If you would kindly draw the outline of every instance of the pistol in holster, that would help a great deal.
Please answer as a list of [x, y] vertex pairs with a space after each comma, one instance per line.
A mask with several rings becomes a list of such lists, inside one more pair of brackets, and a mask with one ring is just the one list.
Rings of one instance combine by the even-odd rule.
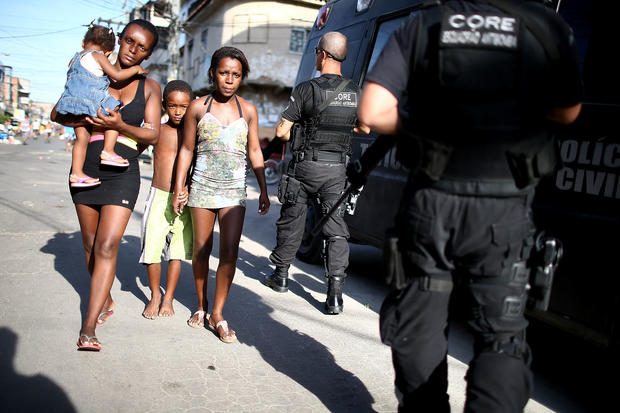
[[542, 233], [536, 237], [535, 249], [532, 254], [531, 260], [532, 266], [532, 274], [530, 282], [531, 288], [528, 301], [528, 308], [543, 311], [547, 311], [549, 305], [550, 297], [554, 275], [560, 260], [563, 254], [563, 247], [561, 242], [557, 238], [547, 237]]

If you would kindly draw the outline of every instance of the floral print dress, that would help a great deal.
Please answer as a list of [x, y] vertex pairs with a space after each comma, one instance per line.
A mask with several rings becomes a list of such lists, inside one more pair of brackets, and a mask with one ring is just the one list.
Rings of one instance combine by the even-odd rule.
[[238, 205], [245, 206], [246, 198], [246, 176], [247, 164], [246, 155], [248, 126], [243, 116], [239, 102], [235, 95], [240, 117], [225, 127], [210, 111], [213, 98], [209, 96], [205, 102], [208, 106], [207, 111], [197, 125], [197, 158], [192, 174], [189, 196], [188, 206], [201, 208], [214, 209]]

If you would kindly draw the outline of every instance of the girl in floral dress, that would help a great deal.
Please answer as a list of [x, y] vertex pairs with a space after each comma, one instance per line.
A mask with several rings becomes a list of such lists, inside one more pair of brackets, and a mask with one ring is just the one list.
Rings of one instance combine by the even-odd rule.
[[[223, 309], [235, 273], [240, 239], [245, 215], [246, 187], [246, 150], [260, 188], [258, 213], [262, 215], [268, 212], [270, 206], [265, 179], [263, 158], [258, 138], [258, 115], [254, 105], [236, 94], [241, 82], [249, 72], [249, 66], [243, 52], [233, 47], [222, 47], [213, 54], [209, 71], [209, 80], [216, 87], [212, 93], [191, 103], [185, 117], [183, 143], [178, 155], [173, 206], [179, 215], [184, 205], [178, 195], [182, 193], [195, 149], [197, 156], [192, 172], [188, 205], [191, 209], [194, 232], [194, 248], [192, 264], [198, 301], [197, 309], [188, 321], [188, 326], [202, 328], [206, 320], [208, 327], [215, 332], [222, 341], [228, 343], [236, 341], [235, 331], [230, 329], [223, 316]], [[219, 224], [220, 234], [219, 263], [216, 273], [215, 297], [211, 314], [207, 315], [208, 301], [206, 297], [209, 260], [213, 244], [213, 231], [216, 218]]]

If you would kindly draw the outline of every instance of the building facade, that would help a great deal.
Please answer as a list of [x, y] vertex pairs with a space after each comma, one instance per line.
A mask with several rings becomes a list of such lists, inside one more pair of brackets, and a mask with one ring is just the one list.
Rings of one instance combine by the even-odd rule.
[[28, 112], [30, 105], [30, 80], [20, 78], [13, 76], [13, 70], [11, 66], [4, 65], [0, 64], [0, 113], [4, 114], [13, 115], [18, 108]]
[[[325, 2], [321, 0], [258, 1], [228, 0], [176, 0], [180, 3], [150, 2], [132, 17], [148, 18], [161, 28], [160, 44], [143, 66], [149, 70], [149, 77], [154, 78], [163, 86], [174, 77], [187, 81], [198, 97], [209, 93], [211, 87], [207, 78], [213, 52], [223, 46], [232, 46], [244, 51], [250, 66], [250, 73], [239, 91], [240, 95], [254, 103], [258, 111], [261, 138], [272, 138], [277, 121], [290, 96], [307, 37], [314, 23], [319, 9]], [[152, 19], [164, 17], [165, 22]], [[174, 51], [175, 43], [179, 49]], [[171, 79], [171, 73], [177, 73]], [[179, 11], [175, 12], [176, 5]]]

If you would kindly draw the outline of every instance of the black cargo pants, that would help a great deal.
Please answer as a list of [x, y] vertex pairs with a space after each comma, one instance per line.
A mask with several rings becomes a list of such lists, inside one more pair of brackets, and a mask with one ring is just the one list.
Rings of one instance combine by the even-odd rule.
[[[294, 261], [296, 253], [301, 243], [305, 228], [307, 202], [311, 197], [318, 196], [323, 211], [329, 211], [344, 191], [346, 180], [346, 169], [344, 163], [313, 161], [305, 160], [289, 166], [289, 172], [294, 169], [291, 175], [300, 182], [299, 191], [289, 192], [289, 198], [283, 200], [279, 219], [276, 223], [277, 231], [277, 244], [270, 256], [270, 261], [277, 266], [289, 265]], [[341, 211], [332, 215], [323, 227], [322, 231], [327, 243], [327, 263], [328, 275], [343, 276], [348, 266], [349, 252], [348, 242], [349, 234], [347, 226], [344, 220], [343, 208], [341, 204]]]
[[526, 299], [527, 272], [524, 265], [531, 252], [534, 228], [531, 218], [531, 196], [504, 198], [497, 197], [459, 196], [431, 189], [420, 189], [405, 195], [405, 203], [399, 214], [400, 239], [399, 244], [406, 274], [414, 280], [402, 290], [392, 292], [383, 303], [380, 320], [382, 340], [392, 348], [396, 388], [400, 412], [450, 412], [447, 391], [448, 308], [451, 292], [444, 289], [452, 281], [459, 281], [464, 288], [452, 289], [452, 293], [461, 294], [471, 312], [466, 317], [475, 337], [474, 354], [467, 375], [467, 395], [465, 412], [522, 412], [531, 392], [530, 352], [525, 339], [526, 320], [523, 315]]

